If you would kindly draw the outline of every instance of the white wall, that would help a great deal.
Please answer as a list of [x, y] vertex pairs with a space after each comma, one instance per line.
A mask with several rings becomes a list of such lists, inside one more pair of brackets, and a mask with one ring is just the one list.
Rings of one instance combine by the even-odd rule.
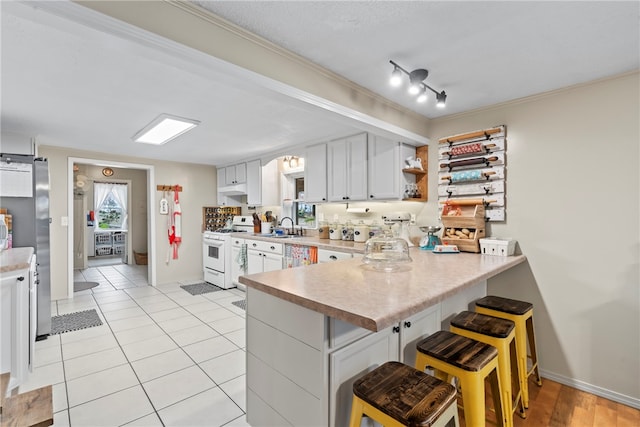
[[160, 215], [157, 208], [162, 193], [156, 191], [151, 202], [156, 224], [154, 232], [156, 237], [156, 247], [152, 248], [155, 253], [157, 283], [162, 284], [182, 280], [195, 280], [202, 279], [202, 206], [216, 206], [217, 175], [214, 166], [159, 161], [121, 156], [111, 154], [83, 151], [42, 145], [39, 149], [39, 155], [48, 158], [50, 171], [50, 214], [52, 221], [50, 230], [51, 242], [51, 275], [53, 300], [67, 298], [68, 277], [67, 276], [68, 254], [67, 227], [61, 226], [61, 218], [71, 214], [67, 211], [68, 198], [73, 196], [67, 194], [68, 158], [73, 157], [93, 159], [102, 159], [107, 163], [111, 161], [150, 165], [154, 167], [156, 182], [152, 185], [182, 185], [184, 190], [179, 194], [182, 210], [182, 242], [179, 252], [179, 259], [164, 263], [168, 248], [166, 216]]
[[[541, 367], [547, 375], [578, 387], [588, 389], [640, 407], [640, 327], [639, 144], [640, 138], [639, 73], [634, 73], [525, 100], [430, 122], [430, 171], [436, 171], [437, 138], [503, 124], [507, 126], [507, 223], [492, 225], [493, 235], [517, 238], [521, 250], [529, 262], [489, 282], [489, 292], [533, 302]], [[437, 182], [431, 172], [429, 190], [430, 200], [436, 200]], [[435, 213], [434, 203], [428, 203], [420, 216], [432, 218]]]

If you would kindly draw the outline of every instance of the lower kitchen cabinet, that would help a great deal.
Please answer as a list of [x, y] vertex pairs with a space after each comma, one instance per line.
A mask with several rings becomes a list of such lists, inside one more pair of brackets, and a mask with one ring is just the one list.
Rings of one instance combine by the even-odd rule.
[[[276, 418], [281, 425], [325, 425], [338, 427], [348, 425], [351, 406], [352, 384], [361, 376], [387, 361], [394, 360], [414, 365], [417, 341], [441, 329], [441, 304], [436, 304], [385, 330], [374, 332], [324, 315], [249, 287], [247, 291], [247, 420], [252, 425], [267, 425]], [[463, 305], [455, 304], [459, 310], [465, 310], [470, 301], [466, 301]], [[486, 289], [486, 281], [478, 289]]]
[[247, 246], [247, 274], [252, 274], [283, 269], [282, 268], [283, 260], [283, 245], [279, 243], [273, 243], [262, 241], [246, 240]]

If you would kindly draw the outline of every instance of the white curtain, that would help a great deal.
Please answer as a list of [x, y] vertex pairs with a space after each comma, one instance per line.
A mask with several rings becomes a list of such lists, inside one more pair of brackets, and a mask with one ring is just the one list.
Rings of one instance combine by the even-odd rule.
[[127, 198], [128, 184], [108, 183], [94, 183], [94, 191], [95, 211], [97, 212], [110, 194], [116, 200], [122, 208], [122, 230], [128, 230], [128, 215]]
[[115, 200], [119, 203], [123, 210], [122, 215], [122, 229], [127, 231], [128, 227], [128, 217], [127, 194], [127, 184], [109, 184], [112, 185], [111, 192]]

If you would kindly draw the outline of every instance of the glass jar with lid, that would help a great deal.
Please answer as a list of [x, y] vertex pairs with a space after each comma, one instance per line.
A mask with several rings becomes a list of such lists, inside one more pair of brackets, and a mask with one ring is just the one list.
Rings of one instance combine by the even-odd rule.
[[345, 224], [342, 227], [342, 240], [347, 241], [353, 241], [354, 239], [354, 228], [353, 223], [349, 220], [347, 220]]

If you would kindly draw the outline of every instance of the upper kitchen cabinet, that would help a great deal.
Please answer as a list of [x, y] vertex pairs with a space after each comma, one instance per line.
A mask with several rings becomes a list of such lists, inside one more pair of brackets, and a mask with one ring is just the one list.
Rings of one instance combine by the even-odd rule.
[[271, 206], [280, 204], [279, 196], [278, 169], [277, 160], [274, 160], [263, 166], [260, 159], [246, 162], [247, 201], [248, 206]]
[[367, 188], [367, 133], [362, 133], [357, 135], [332, 141], [327, 144], [327, 175], [328, 201], [333, 202], [339, 202], [360, 201], [368, 199]]
[[369, 134], [368, 139], [368, 180], [369, 200], [397, 200], [403, 198], [405, 182], [402, 171], [402, 165], [405, 159], [411, 156], [415, 156], [415, 148], [410, 146], [381, 137]]
[[225, 185], [232, 185], [245, 183], [247, 179], [247, 163], [240, 163], [235, 165], [231, 165], [224, 168], [225, 172]]
[[305, 154], [304, 181], [305, 197], [305, 201], [312, 203], [320, 203], [327, 202], [327, 144], [323, 143], [307, 147]]

